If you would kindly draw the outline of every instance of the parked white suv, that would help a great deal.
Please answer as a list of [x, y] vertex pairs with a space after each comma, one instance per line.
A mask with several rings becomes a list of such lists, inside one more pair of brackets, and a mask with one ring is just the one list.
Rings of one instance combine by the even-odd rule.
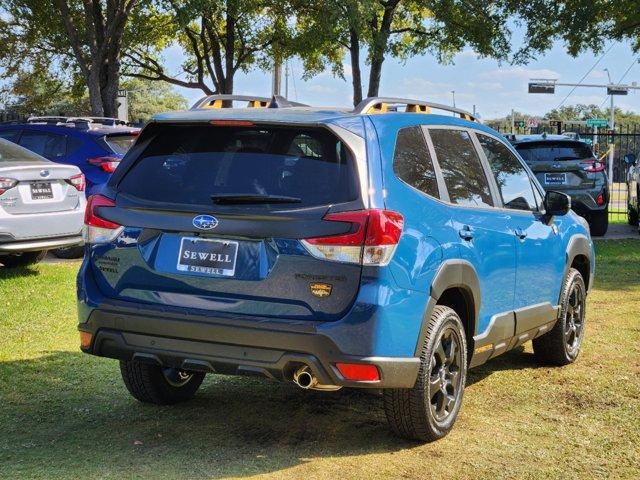
[[6, 140], [0, 139], [0, 263], [8, 267], [22, 266], [34, 263], [43, 258], [47, 250], [81, 244], [85, 204], [85, 177], [76, 166], [53, 163], [34, 153]]

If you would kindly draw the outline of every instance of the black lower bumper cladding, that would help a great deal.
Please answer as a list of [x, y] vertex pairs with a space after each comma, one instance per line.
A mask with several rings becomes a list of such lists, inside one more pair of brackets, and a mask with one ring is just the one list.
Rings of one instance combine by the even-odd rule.
[[[330, 338], [317, 332], [313, 322], [255, 322], [202, 319], [196, 317], [121, 311], [116, 310], [98, 309], [93, 311], [87, 322], [79, 324], [79, 329], [92, 335], [91, 346], [83, 351], [94, 355], [124, 360], [135, 360], [192, 371], [239, 375], [257, 375], [283, 381], [291, 380], [294, 370], [307, 364], [322, 384], [366, 388], [411, 388], [416, 380], [420, 363], [419, 358], [401, 357], [353, 356], [341, 352]], [[336, 362], [374, 364], [379, 369], [380, 381], [358, 382], [344, 379], [335, 367]]]

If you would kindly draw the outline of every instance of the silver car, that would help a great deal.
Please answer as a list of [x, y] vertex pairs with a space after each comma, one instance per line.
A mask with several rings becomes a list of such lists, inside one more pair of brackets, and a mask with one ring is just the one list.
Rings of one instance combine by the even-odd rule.
[[8, 267], [22, 266], [38, 262], [43, 258], [47, 250], [78, 245], [82, 243], [82, 235], [85, 200], [85, 177], [76, 166], [57, 164], [6, 140], [0, 139], [0, 263]]

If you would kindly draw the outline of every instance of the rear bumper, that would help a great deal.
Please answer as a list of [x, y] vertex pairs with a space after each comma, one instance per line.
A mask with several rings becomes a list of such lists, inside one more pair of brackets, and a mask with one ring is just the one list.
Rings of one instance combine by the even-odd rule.
[[67, 247], [79, 245], [83, 244], [83, 239], [82, 235], [60, 237], [30, 240], [14, 241], [2, 244], [0, 239], [0, 253], [17, 253], [31, 251], [47, 250], [51, 249]]
[[[190, 370], [228, 374], [258, 375], [285, 381], [291, 380], [294, 370], [303, 365], [309, 366], [322, 384], [366, 388], [411, 388], [416, 380], [420, 363], [419, 357], [370, 357], [354, 356], [343, 353], [329, 337], [317, 332], [314, 322], [234, 321], [207, 317], [206, 321], [197, 316], [171, 314], [110, 306], [92, 310], [86, 323], [79, 324], [79, 330], [93, 334], [91, 345], [83, 351], [94, 355], [125, 360], [131, 359]], [[335, 367], [336, 362], [375, 364], [379, 370], [380, 380], [373, 382], [355, 382], [344, 379]]]
[[[84, 210], [85, 202], [82, 198], [77, 207], [73, 210], [58, 212], [52, 212], [14, 215], [9, 215], [0, 206], [0, 245], [16, 245], [20, 243], [29, 243], [54, 242], [49, 245], [44, 245], [42, 249], [54, 248], [82, 243], [82, 232], [84, 220]], [[78, 242], [65, 245], [65, 239], [74, 238], [79, 238]], [[61, 241], [61, 245], [55, 244], [56, 241]], [[31, 250], [40, 250], [39, 246]]]

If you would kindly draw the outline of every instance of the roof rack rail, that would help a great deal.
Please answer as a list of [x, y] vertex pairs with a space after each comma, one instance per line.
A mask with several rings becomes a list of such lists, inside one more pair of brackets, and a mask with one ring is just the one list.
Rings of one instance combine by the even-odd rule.
[[83, 116], [77, 117], [68, 117], [66, 121], [68, 123], [83, 122], [92, 123], [108, 126], [126, 125], [128, 123], [123, 120], [117, 118], [111, 117], [105, 117]]
[[32, 116], [27, 118], [26, 123], [45, 123], [50, 124], [65, 123], [68, 117], [62, 116]]
[[232, 101], [247, 101], [247, 108], [278, 108], [301, 107], [307, 107], [308, 105], [296, 102], [290, 101], [281, 96], [277, 95], [270, 97], [264, 97], [245, 95], [217, 94], [203, 97], [192, 106], [190, 110], [202, 109], [232, 108]]
[[32, 116], [27, 119], [27, 123], [65, 124], [72, 123], [76, 124], [80, 123], [87, 124], [97, 124], [107, 126], [127, 125], [126, 121], [111, 117], [75, 116], [77, 117], [57, 116]]
[[443, 104], [411, 99], [407, 99], [391, 97], [369, 97], [364, 99], [354, 108], [353, 113], [359, 114], [376, 113], [384, 113], [396, 110], [398, 106], [406, 106], [405, 112], [424, 113], [431, 113], [431, 109], [441, 110], [457, 114], [463, 119], [473, 121], [478, 121], [478, 117], [470, 112]]

